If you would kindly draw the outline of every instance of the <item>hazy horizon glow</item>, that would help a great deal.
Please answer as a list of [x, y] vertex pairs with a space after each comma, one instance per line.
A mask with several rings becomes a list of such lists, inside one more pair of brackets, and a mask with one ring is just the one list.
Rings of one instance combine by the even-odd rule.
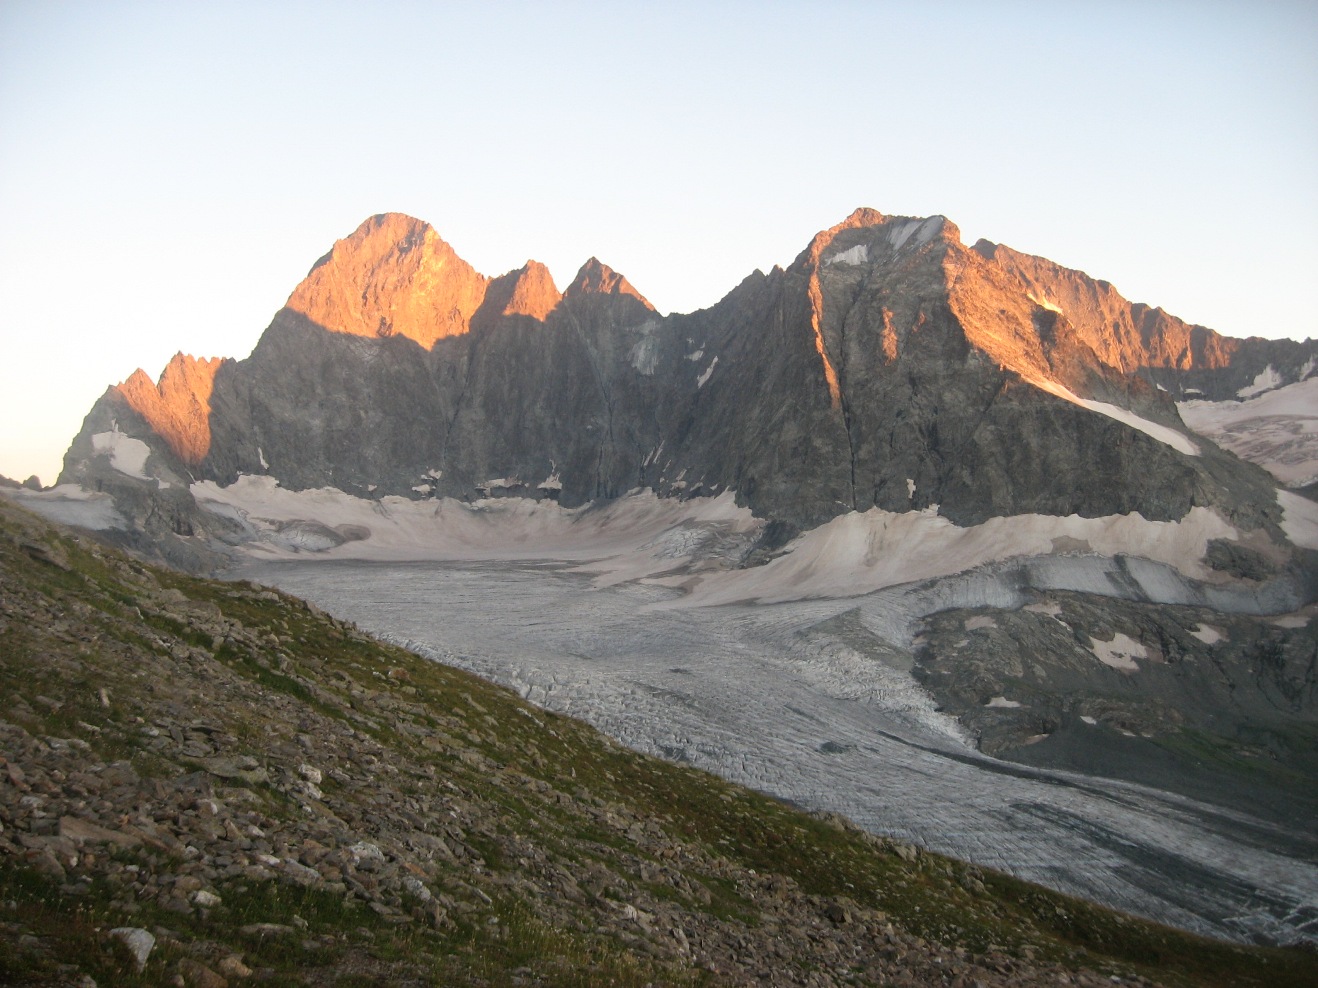
[[425, 220], [480, 272], [496, 276], [533, 258], [546, 263], [560, 289], [592, 254], [622, 273], [663, 313], [711, 305], [755, 269], [789, 264], [815, 234], [865, 205], [896, 215], [947, 215], [969, 243], [984, 237], [1111, 281], [1122, 294], [1231, 335], [1306, 338], [1318, 329], [1307, 289], [1318, 266], [1318, 7], [1305, 2], [1129, 3], [884, 3], [546, 4], [8, 2], [0, 7], [0, 423], [0, 474], [54, 481], [62, 454], [97, 396], [141, 366], [154, 380], [174, 352], [243, 358], [313, 262], [370, 214], [398, 210]]

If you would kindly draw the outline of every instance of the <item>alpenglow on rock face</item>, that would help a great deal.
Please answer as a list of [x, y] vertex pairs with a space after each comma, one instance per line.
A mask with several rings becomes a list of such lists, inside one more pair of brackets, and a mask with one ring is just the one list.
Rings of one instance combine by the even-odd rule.
[[[784, 532], [807, 529], [846, 511], [931, 509], [961, 525], [1025, 513], [1092, 517], [1137, 512], [1149, 520], [1177, 520], [1196, 506], [1212, 506], [1246, 528], [1277, 526], [1270, 479], [1186, 430], [1173, 399], [1230, 396], [1263, 376], [1287, 384], [1312, 372], [1314, 344], [1230, 339], [1122, 298], [1104, 281], [983, 241], [966, 248], [947, 219], [891, 217], [864, 208], [816, 237], [788, 268], [752, 274], [712, 308], [664, 318], [621, 276], [592, 257], [562, 293], [537, 261], [493, 279], [475, 272], [428, 224], [395, 213], [372, 217], [318, 261], [244, 361], [175, 358], [155, 385], [140, 371], [99, 399], [67, 454], [63, 479], [110, 491], [134, 527], [187, 534], [218, 521], [198, 518], [186, 490], [192, 480], [234, 481], [241, 474], [271, 474], [286, 488], [336, 487], [357, 496], [479, 498], [494, 493], [557, 498], [569, 506], [649, 487], [662, 496], [697, 497], [728, 491]], [[144, 443], [150, 455], [136, 472], [114, 467], [107, 433]]]

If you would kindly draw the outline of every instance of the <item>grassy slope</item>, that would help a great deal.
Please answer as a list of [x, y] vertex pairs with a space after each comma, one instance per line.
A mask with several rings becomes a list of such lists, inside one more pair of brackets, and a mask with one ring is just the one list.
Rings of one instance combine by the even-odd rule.
[[[141, 778], [168, 780], [189, 766], [163, 751], [146, 730], [164, 705], [189, 702], [179, 690], [226, 684], [193, 700], [225, 735], [253, 747], [311, 725], [341, 724], [375, 746], [380, 763], [405, 767], [389, 784], [409, 798], [443, 785], [485, 813], [465, 837], [492, 883], [479, 887], [466, 863], [427, 876], [452, 907], [443, 923], [394, 922], [335, 892], [278, 881], [227, 880], [218, 887], [224, 906], [181, 916], [145, 900], [126, 914], [122, 890], [94, 875], [71, 895], [67, 886], [10, 855], [0, 855], [0, 982], [59, 983], [62, 962], [93, 973], [101, 984], [159, 984], [197, 942], [218, 954], [232, 946], [276, 984], [333, 972], [346, 983], [437, 979], [453, 983], [512, 983], [520, 976], [561, 984], [720, 983], [718, 975], [689, 966], [600, 920], [618, 899], [671, 905], [752, 932], [769, 921], [747, 877], [753, 868], [762, 889], [782, 879], [805, 895], [881, 913], [896, 929], [977, 955], [1006, 955], [1023, 967], [1051, 961], [1126, 976], [1139, 973], [1170, 985], [1297, 985], [1318, 983], [1318, 964], [1313, 954], [1223, 945], [1120, 915], [981, 869], [879, 840], [835, 819], [815, 817], [693, 769], [626, 751], [583, 724], [531, 707], [503, 688], [372, 641], [288, 596], [149, 569], [80, 538], [51, 529], [0, 500], [0, 718], [34, 735], [79, 740], [88, 760], [128, 760]], [[531, 884], [519, 881], [527, 845], [555, 866], [613, 876], [543, 921], [545, 909]], [[102, 932], [113, 926], [155, 924], [171, 930], [143, 974], [134, 974]], [[262, 814], [276, 825], [305, 812], [284, 788], [252, 784]], [[118, 860], [165, 872], [179, 861], [167, 851], [145, 846], [113, 851]], [[299, 930], [300, 950], [275, 935], [254, 942], [242, 926], [271, 922]], [[363, 792], [327, 778], [324, 802], [342, 814]], [[180, 655], [212, 671], [193, 682]], [[25, 933], [43, 941], [45, 952], [25, 948]], [[227, 637], [213, 634], [219, 624], [243, 630]], [[180, 669], [176, 683], [160, 673], [173, 664]], [[783, 961], [808, 969], [808, 955]]]

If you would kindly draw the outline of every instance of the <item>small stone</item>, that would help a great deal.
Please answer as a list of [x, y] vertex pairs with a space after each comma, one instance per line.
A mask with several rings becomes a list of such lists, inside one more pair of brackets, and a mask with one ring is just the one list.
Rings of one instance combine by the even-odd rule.
[[364, 862], [381, 862], [385, 861], [385, 855], [375, 843], [360, 841], [347, 848], [353, 859], [354, 865], [361, 867]]
[[843, 925], [851, 922], [851, 916], [849, 910], [839, 903], [831, 903], [825, 908], [824, 913], [827, 918], [836, 925]]
[[212, 908], [218, 905], [222, 902], [222, 897], [210, 891], [201, 889], [194, 892], [191, 897], [192, 904], [200, 908]]
[[250, 977], [254, 971], [243, 962], [242, 954], [232, 954], [223, 958], [217, 965], [219, 973], [227, 978], [243, 978]]
[[319, 872], [291, 858], [286, 858], [282, 864], [284, 872], [290, 880], [304, 887], [310, 887], [322, 883], [322, 877]]
[[142, 928], [120, 927], [109, 930], [110, 936], [116, 938], [126, 946], [133, 958], [139, 973], [143, 971], [156, 942], [156, 938], [148, 931]]
[[256, 760], [249, 756], [221, 756], [209, 758], [201, 758], [196, 760], [210, 774], [220, 778], [235, 779], [251, 784], [267, 783], [269, 779], [267, 772]]
[[228, 982], [224, 977], [199, 962], [189, 958], [185, 958], [178, 963], [178, 973], [183, 979], [184, 984], [190, 988], [228, 988]]
[[189, 915], [192, 911], [192, 907], [188, 901], [180, 896], [172, 895], [161, 898], [160, 905], [164, 910], [176, 913], [182, 915]]
[[414, 876], [408, 876], [403, 879], [403, 884], [407, 891], [414, 895], [423, 903], [429, 902], [432, 898], [432, 894], [430, 891], [420, 879]]
[[132, 847], [142, 844], [141, 839], [133, 835], [105, 828], [79, 818], [65, 816], [60, 818], [58, 825], [58, 835], [77, 842], [110, 843], [125, 847]]

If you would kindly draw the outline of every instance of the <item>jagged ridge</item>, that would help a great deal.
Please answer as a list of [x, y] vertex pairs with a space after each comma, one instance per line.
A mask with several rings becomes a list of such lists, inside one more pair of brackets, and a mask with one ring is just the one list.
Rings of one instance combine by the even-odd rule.
[[938, 508], [960, 525], [1020, 512], [1093, 516], [1139, 512], [1150, 519], [1175, 520], [1197, 505], [1214, 506], [1249, 528], [1276, 525], [1268, 478], [1188, 435], [1171, 399], [1188, 387], [1262, 373], [1264, 357], [1282, 379], [1301, 376], [1316, 346], [1232, 340], [1123, 299], [1106, 283], [985, 241], [966, 248], [946, 218], [890, 217], [864, 208], [816, 237], [790, 267], [750, 277], [710, 310], [661, 318], [626, 279], [591, 258], [561, 295], [545, 267], [534, 262], [493, 280], [475, 272], [425, 223], [394, 213], [373, 217], [319, 261], [273, 321], [250, 357], [186, 374], [173, 363], [155, 388], [137, 374], [99, 401], [67, 455], [64, 479], [122, 484], [97, 466], [94, 436], [117, 426], [153, 448], [162, 476], [231, 481], [241, 473], [270, 473], [292, 488], [333, 485], [358, 495], [483, 497], [494, 478], [502, 490], [580, 503], [643, 487], [682, 497], [731, 489], [760, 515], [803, 529], [847, 510]]

